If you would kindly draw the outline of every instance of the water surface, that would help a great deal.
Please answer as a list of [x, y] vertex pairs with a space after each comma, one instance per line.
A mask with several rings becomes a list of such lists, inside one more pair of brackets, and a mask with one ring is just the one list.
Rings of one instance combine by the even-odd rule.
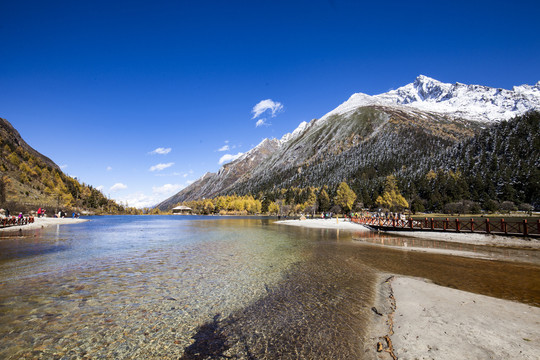
[[[42, 229], [18, 237], [0, 239], [0, 358], [172, 358], [199, 359], [227, 357], [250, 359], [309, 358], [362, 359], [372, 356], [365, 350], [373, 347], [364, 340], [373, 315], [371, 308], [382, 273], [396, 273], [429, 278], [439, 284], [540, 306], [540, 272], [538, 264], [488, 260], [408, 252], [353, 241], [351, 232], [299, 228], [274, 224], [271, 220], [250, 218], [145, 216], [94, 217], [87, 223]], [[390, 241], [393, 237], [382, 234], [359, 232], [354, 237], [362, 236], [373, 241]]]

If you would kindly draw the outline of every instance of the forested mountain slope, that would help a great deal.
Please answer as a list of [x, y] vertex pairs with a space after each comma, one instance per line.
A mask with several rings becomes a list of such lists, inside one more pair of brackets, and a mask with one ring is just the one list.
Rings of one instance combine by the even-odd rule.
[[441, 209], [443, 204], [464, 199], [475, 201], [487, 209], [505, 201], [516, 204], [527, 203], [540, 208], [540, 112], [535, 111], [507, 121], [503, 121], [482, 131], [474, 137], [459, 143], [442, 153], [432, 157], [428, 164], [420, 164], [415, 174], [405, 171], [399, 173], [410, 196], [422, 199], [424, 206], [429, 209]]
[[58, 166], [52, 160], [36, 151], [22, 139], [19, 133], [7, 120], [0, 118], [0, 206], [15, 208], [19, 209], [45, 207], [50, 211], [57, 208], [87, 210], [116, 213], [126, 211], [123, 207], [108, 199], [98, 190], [89, 185], [81, 184], [78, 180], [64, 174]]
[[[217, 173], [209, 173], [187, 188], [156, 206], [164, 211], [183, 201], [226, 195], [261, 194], [294, 187], [300, 188], [328, 186], [331, 191], [342, 181], [347, 181], [359, 195], [359, 202], [370, 207], [381, 190], [386, 176], [394, 174], [415, 205], [436, 210], [455, 197], [452, 193], [441, 194], [442, 199], [428, 199], [427, 190], [420, 194], [417, 190], [423, 183], [422, 177], [430, 172], [431, 181], [436, 170], [454, 178], [467, 175], [469, 182], [474, 173], [477, 184], [484, 175], [484, 184], [494, 173], [473, 169], [469, 175], [464, 169], [468, 166], [477, 166], [491, 160], [490, 168], [495, 168], [494, 161], [507, 161], [516, 154], [498, 155], [506, 158], [492, 157], [488, 159], [463, 160], [463, 165], [453, 162], [460, 155], [454, 146], [470, 139], [480, 143], [489, 137], [490, 129], [510, 118], [540, 109], [540, 84], [515, 86], [512, 90], [496, 89], [479, 85], [447, 84], [421, 75], [414, 82], [383, 94], [372, 96], [360, 93], [355, 94], [342, 104], [322, 117], [300, 125], [295, 131], [279, 140], [266, 140], [241, 158], [226, 165]], [[501, 187], [518, 187], [519, 181], [527, 181], [528, 190], [519, 190], [516, 200], [523, 201], [532, 196], [530, 181], [534, 179], [534, 170], [525, 178], [506, 170], [501, 172], [493, 189], [474, 191], [467, 193], [478, 202], [485, 198], [502, 199]], [[449, 150], [454, 152], [445, 161], [441, 160]], [[516, 159], [516, 168], [520, 168], [523, 160]], [[482, 138], [474, 137], [482, 132]]]

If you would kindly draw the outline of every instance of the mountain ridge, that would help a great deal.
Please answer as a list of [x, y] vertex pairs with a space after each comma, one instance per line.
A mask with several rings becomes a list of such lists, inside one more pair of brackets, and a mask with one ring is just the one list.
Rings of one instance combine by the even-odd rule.
[[362, 93], [356, 93], [350, 96], [349, 99], [322, 117], [322, 121], [331, 115], [345, 113], [359, 107], [371, 105], [404, 106], [430, 112], [436, 112], [470, 120], [484, 121], [485, 122], [507, 120], [516, 116], [525, 114], [528, 110], [540, 109], [540, 80], [534, 85], [526, 85], [514, 86], [512, 90], [476, 85], [468, 85], [460, 83], [451, 84], [442, 82], [420, 74], [414, 82], [388, 92], [372, 96]]
[[60, 171], [60, 167], [56, 163], [46, 156], [40, 153], [33, 148], [23, 139], [18, 131], [13, 127], [11, 123], [6, 120], [7, 119], [0, 118], [0, 137], [3, 141], [11, 143], [22, 148], [43, 161], [46, 165], [56, 169]]
[[[284, 135], [280, 140], [268, 139], [230, 163], [223, 166], [218, 172], [204, 179], [205, 186], [200, 186], [203, 181], [198, 181], [156, 206], [163, 211], [182, 201], [202, 198], [237, 192], [241, 194], [247, 191], [253, 193], [269, 186], [306, 184], [302, 178], [310, 178], [312, 182], [317, 182], [317, 176], [351, 176], [371, 167], [380, 175], [398, 167], [398, 162], [388, 158], [387, 152], [405, 158], [409, 152], [423, 157], [411, 140], [403, 136], [407, 134], [426, 146], [426, 151], [437, 152], [477, 133], [490, 125], [527, 112], [540, 109], [540, 81], [534, 85], [521, 85], [510, 90], [496, 89], [480, 85], [446, 84], [420, 74], [414, 82], [386, 93], [372, 96], [361, 93], [354, 94], [346, 101], [319, 119], [301, 123], [293, 132]], [[251, 153], [267, 140], [274, 141], [275, 147], [264, 156], [259, 156], [253, 161]], [[354, 161], [358, 169], [345, 169], [346, 165], [330, 163], [340, 159], [348, 153], [354, 153], [361, 161], [348, 157], [349, 161]], [[236, 168], [235, 175], [228, 178], [225, 187], [221, 175]], [[332, 184], [343, 179], [329, 179]], [[251, 166], [246, 166], [244, 162], [252, 162]], [[398, 151], [388, 150], [396, 147]]]

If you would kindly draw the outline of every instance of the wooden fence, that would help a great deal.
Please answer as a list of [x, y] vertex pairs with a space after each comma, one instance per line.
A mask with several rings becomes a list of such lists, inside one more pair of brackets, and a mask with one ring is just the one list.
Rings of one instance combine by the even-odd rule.
[[535, 222], [529, 222], [525, 219], [518, 221], [506, 221], [503, 219], [495, 221], [491, 221], [487, 218], [484, 220], [476, 220], [472, 219], [468, 220], [459, 219], [451, 220], [447, 218], [442, 220], [430, 218], [420, 219], [411, 219], [403, 220], [395, 218], [380, 218], [359, 217], [350, 219], [352, 221], [378, 230], [397, 231], [429, 231], [444, 232], [467, 233], [478, 233], [498, 235], [526, 236], [531, 237], [540, 237], [540, 219]]

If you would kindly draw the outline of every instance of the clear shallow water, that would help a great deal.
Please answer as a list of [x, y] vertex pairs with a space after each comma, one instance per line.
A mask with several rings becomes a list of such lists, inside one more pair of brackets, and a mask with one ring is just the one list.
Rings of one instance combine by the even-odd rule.
[[[540, 297], [540, 272], [537, 265], [462, 258], [430, 254], [415, 254], [351, 241], [351, 232], [299, 228], [273, 224], [270, 220], [229, 218], [189, 217], [124, 216], [120, 217], [97, 217], [86, 223], [42, 229], [16, 238], [0, 239], [0, 358], [171, 358], [200, 359], [230, 356], [237, 358], [331, 358], [356, 359], [369, 358], [364, 343], [379, 274], [388, 272], [427, 277], [443, 285], [538, 305]], [[384, 234], [356, 233], [369, 239], [392, 239]]]

